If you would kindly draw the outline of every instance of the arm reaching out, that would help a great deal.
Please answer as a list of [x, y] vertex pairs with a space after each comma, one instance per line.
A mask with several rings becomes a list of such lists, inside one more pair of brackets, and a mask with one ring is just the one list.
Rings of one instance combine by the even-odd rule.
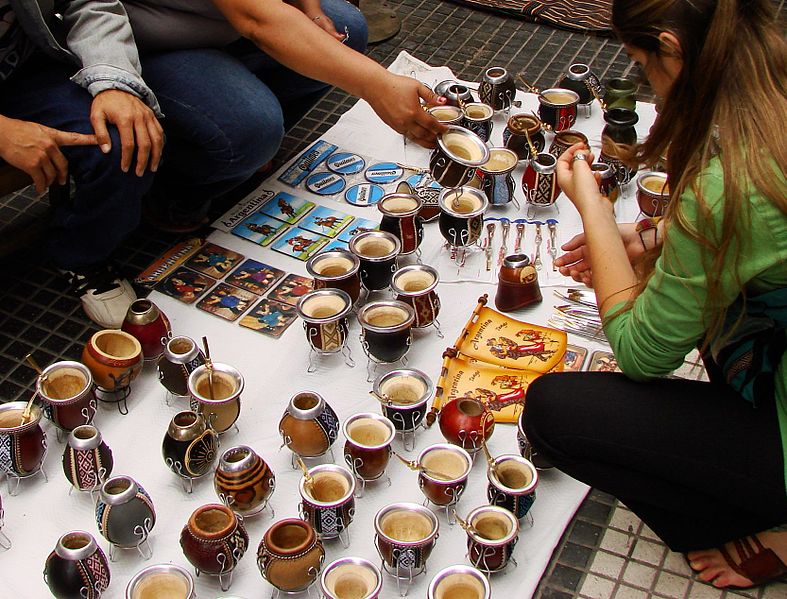
[[384, 122], [396, 131], [427, 147], [434, 147], [436, 135], [446, 128], [421, 108], [421, 100], [428, 104], [439, 103], [437, 96], [423, 84], [411, 78], [393, 74], [368, 57], [347, 47], [298, 9], [279, 0], [270, 0], [264, 3], [254, 0], [212, 0], [237, 31], [280, 63], [303, 75], [338, 87], [367, 101]]

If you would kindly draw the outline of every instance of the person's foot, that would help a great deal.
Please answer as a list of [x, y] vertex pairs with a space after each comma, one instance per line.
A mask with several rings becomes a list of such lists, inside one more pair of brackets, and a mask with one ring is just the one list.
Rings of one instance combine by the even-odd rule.
[[72, 287], [72, 293], [80, 298], [84, 312], [90, 320], [103, 328], [120, 328], [131, 304], [137, 297], [129, 281], [121, 277], [108, 265], [80, 271], [64, 271]]
[[700, 579], [719, 588], [731, 587], [746, 588], [779, 578], [787, 572], [787, 532], [763, 532], [725, 544], [720, 548], [688, 552], [687, 557], [690, 567], [697, 572]]

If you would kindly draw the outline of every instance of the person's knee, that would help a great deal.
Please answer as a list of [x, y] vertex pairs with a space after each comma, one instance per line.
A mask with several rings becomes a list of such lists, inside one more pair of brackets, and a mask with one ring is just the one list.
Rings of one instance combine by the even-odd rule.
[[530, 442], [537, 446], [542, 446], [545, 439], [554, 438], [560, 429], [560, 423], [564, 420], [561, 416], [561, 401], [562, 393], [560, 389], [562, 385], [563, 379], [566, 375], [561, 373], [543, 375], [528, 386], [523, 418], [525, 434]]
[[284, 126], [284, 120], [281, 108], [278, 104], [276, 106], [247, 112], [242, 119], [238, 119], [238, 126], [224, 132], [228, 138], [232, 153], [231, 167], [233, 171], [251, 174], [270, 161], [276, 155], [285, 135]]

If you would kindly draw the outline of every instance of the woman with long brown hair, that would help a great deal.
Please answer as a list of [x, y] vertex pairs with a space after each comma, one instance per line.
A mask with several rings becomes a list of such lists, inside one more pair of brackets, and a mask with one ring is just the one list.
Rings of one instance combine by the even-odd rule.
[[[663, 104], [647, 141], [632, 149], [631, 161], [650, 167], [666, 156], [671, 201], [658, 230], [659, 244], [647, 251], [632, 225], [617, 225], [610, 201], [601, 195], [590, 167], [593, 157], [581, 144], [570, 148], [558, 161], [560, 185], [580, 213], [585, 232], [568, 242], [558, 263], [563, 273], [593, 285], [608, 340], [625, 375], [601, 373], [557, 374], [542, 377], [529, 387], [524, 418], [527, 437], [540, 455], [571, 475], [620, 498], [674, 550], [684, 552], [701, 579], [720, 587], [747, 587], [773, 579], [787, 572], [787, 209], [787, 149], [779, 133], [787, 116], [787, 45], [775, 21], [771, 0], [614, 0], [613, 25], [631, 58], [638, 62]], [[711, 382], [666, 378], [695, 346], [701, 349]]]

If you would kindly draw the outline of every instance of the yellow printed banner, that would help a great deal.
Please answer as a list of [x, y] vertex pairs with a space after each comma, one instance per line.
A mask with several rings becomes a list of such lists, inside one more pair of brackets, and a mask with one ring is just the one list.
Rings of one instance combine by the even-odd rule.
[[433, 422], [443, 405], [458, 398], [474, 398], [486, 405], [494, 414], [496, 422], [516, 422], [523, 409], [527, 388], [537, 378], [545, 373], [563, 370], [567, 339], [565, 332], [516, 320], [485, 306], [488, 297], [484, 294], [453, 347], [446, 350], [431, 412], [427, 417], [427, 422]]

